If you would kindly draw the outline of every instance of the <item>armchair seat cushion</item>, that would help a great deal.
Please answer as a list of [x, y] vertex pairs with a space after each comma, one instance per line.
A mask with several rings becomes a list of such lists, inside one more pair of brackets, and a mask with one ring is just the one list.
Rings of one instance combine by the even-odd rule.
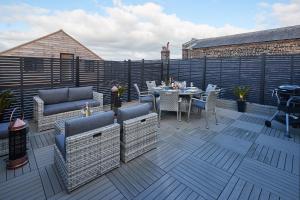
[[69, 88], [69, 95], [68, 100], [71, 101], [77, 101], [87, 99], [92, 99], [93, 97], [93, 87], [91, 86], [86, 86], [88, 87], [83, 87]]
[[46, 116], [61, 113], [76, 110], [78, 110], [84, 107], [86, 103], [86, 102], [92, 107], [99, 106], [100, 104], [101, 103], [97, 101], [92, 99], [87, 99], [85, 100], [75, 101], [71, 102], [67, 102], [55, 104], [47, 105], [44, 106], [44, 115]]
[[55, 143], [57, 147], [61, 153], [64, 159], [66, 158], [66, 154], [65, 143], [65, 135], [63, 134], [58, 134], [60, 135], [56, 135], [55, 138]]
[[54, 104], [65, 102], [69, 101], [68, 100], [68, 96], [69, 90], [68, 88], [60, 88], [58, 89], [53, 89], [43, 90], [39, 90], [38, 93], [39, 97], [43, 100], [45, 105]]
[[124, 121], [138, 117], [149, 114], [149, 113], [151, 109], [151, 105], [147, 104], [141, 104], [133, 106], [132, 106], [125, 108], [120, 108], [118, 109], [117, 120], [120, 125], [124, 125], [123, 124]]
[[9, 123], [0, 123], [0, 139], [7, 139], [8, 137], [8, 129]]
[[98, 113], [88, 117], [81, 117], [73, 119], [67, 120], [65, 123], [65, 135], [66, 137], [82, 133], [95, 129], [107, 126], [114, 123], [114, 112], [112, 111], [107, 111], [109, 112], [104, 112]]
[[145, 102], [153, 102], [153, 96], [151, 95], [147, 96], [142, 96], [140, 97], [140, 101], [144, 103]]
[[203, 101], [198, 100], [194, 100], [193, 103], [194, 106], [201, 109], [205, 109], [205, 104], [207, 104]]

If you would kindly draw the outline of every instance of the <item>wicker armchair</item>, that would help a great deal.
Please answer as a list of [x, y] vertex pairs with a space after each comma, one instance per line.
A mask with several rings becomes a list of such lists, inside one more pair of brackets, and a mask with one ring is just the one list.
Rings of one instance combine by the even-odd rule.
[[122, 108], [118, 110], [118, 121], [121, 125], [121, 160], [125, 163], [155, 148], [156, 148], [158, 138], [157, 133], [157, 113], [150, 113], [149, 115], [150, 108], [148, 104], [140, 104], [140, 105], [128, 107], [129, 108]]
[[[81, 106], [78, 104], [76, 109], [73, 109], [69, 111], [56, 113], [55, 114], [45, 115], [45, 103], [40, 96], [35, 96], [33, 97], [34, 107], [34, 111], [33, 116], [34, 114], [34, 120], [36, 121], [37, 125], [38, 131], [41, 131], [54, 128], [55, 121], [71, 117], [73, 117], [81, 115], [81, 110], [82, 104]], [[95, 100], [100, 105], [94, 106], [92, 108], [94, 112], [101, 111], [103, 110], [103, 94], [101, 93], [96, 92], [92, 92], [92, 99], [90, 100]]]
[[66, 121], [66, 126], [65, 135], [61, 134], [56, 136], [56, 144], [54, 147], [54, 162], [63, 181], [68, 192], [69, 192], [119, 166], [120, 162], [120, 127], [118, 123], [113, 123], [114, 117], [114, 113], [110, 111], [111, 112], [105, 112], [95, 115], [89, 117], [74, 119]]
[[9, 135], [8, 130], [9, 123], [0, 123], [0, 156], [2, 156], [8, 154], [9, 147], [8, 146], [8, 133]]

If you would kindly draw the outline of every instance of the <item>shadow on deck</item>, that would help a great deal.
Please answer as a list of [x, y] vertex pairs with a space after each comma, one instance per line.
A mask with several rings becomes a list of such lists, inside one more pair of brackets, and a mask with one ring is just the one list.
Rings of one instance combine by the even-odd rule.
[[190, 122], [186, 122], [184, 115], [182, 122], [176, 122], [176, 116], [171, 114], [163, 115], [159, 133], [160, 141], [157, 149], [151, 151], [128, 163], [89, 183], [69, 194], [65, 190], [53, 162], [53, 155], [54, 135], [53, 130], [37, 133], [32, 123], [29, 136], [30, 144], [28, 152], [30, 163], [19, 169], [7, 171], [5, 167], [7, 156], [1, 157], [0, 166], [0, 199], [132, 199], [262, 199], [299, 199], [300, 157], [300, 129], [292, 129], [292, 138], [284, 137], [283, 126], [275, 123], [274, 128], [267, 128], [263, 126], [266, 116], [250, 114], [243, 114], [220, 108], [218, 110], [219, 125], [213, 124], [214, 120], [210, 120], [210, 129], [205, 129], [204, 120], [197, 115], [192, 115]]

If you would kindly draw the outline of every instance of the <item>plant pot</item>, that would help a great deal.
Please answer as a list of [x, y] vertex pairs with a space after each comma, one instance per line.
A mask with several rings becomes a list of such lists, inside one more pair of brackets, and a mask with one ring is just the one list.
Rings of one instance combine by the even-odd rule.
[[2, 122], [4, 117], [4, 113], [0, 113], [0, 122]]
[[237, 100], [237, 104], [238, 112], [245, 112], [246, 110], [246, 104], [247, 106], [246, 101], [243, 101]]

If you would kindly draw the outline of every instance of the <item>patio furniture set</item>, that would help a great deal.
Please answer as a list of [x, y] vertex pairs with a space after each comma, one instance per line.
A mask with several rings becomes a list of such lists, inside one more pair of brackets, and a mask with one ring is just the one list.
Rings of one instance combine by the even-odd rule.
[[187, 113], [187, 120], [189, 120], [192, 109], [196, 108], [198, 112], [200, 109], [200, 115], [202, 110], [205, 112], [206, 128], [208, 128], [208, 114], [212, 113], [215, 117], [216, 123], [217, 125], [216, 106], [216, 101], [221, 89], [217, 88], [217, 85], [209, 84], [208, 85], [205, 91], [193, 86], [189, 87], [186, 87], [186, 82], [175, 82], [175, 86], [167, 86], [163, 85], [157, 87], [155, 81], [146, 81], [147, 86], [148, 90], [141, 92], [137, 84], [133, 84], [136, 90], [139, 97], [139, 102], [154, 104], [153, 108], [158, 112], [159, 122], [161, 118], [161, 111], [172, 111], [177, 113], [177, 120], [181, 122], [181, 112]]
[[[147, 82], [148, 88], [148, 92], [141, 92], [137, 84], [134, 84], [139, 96], [139, 103], [138, 105], [117, 109], [116, 113], [112, 111], [103, 112], [103, 94], [93, 91], [93, 87], [64, 88], [44, 90], [38, 90], [38, 96], [33, 96], [34, 104], [34, 120], [36, 121], [38, 131], [46, 130], [55, 128], [54, 162], [68, 192], [70, 192], [90, 181], [112, 170], [120, 165], [120, 160], [125, 163], [157, 147], [157, 133], [162, 111], [177, 111], [177, 120], [181, 120], [181, 111], [187, 112], [189, 117], [192, 106], [205, 110], [206, 114], [211, 111], [216, 117], [215, 107], [216, 97], [215, 86], [210, 84], [206, 92], [194, 87], [175, 88], [162, 86], [157, 87], [155, 81]], [[6, 154], [8, 150], [7, 131], [8, 124], [1, 124], [0, 135], [0, 151], [1, 155]], [[88, 104], [92, 111], [91, 115], [84, 117], [82, 109]], [[194, 95], [198, 95], [202, 98], [194, 98]]]
[[[156, 147], [157, 137], [157, 114], [151, 112], [151, 107], [147, 104], [141, 104], [125, 108], [119, 108], [117, 111], [117, 117], [115, 121], [115, 113], [112, 111], [103, 112], [103, 94], [92, 91], [92, 87], [79, 87], [77, 88], [66, 88], [47, 90], [39, 90], [39, 96], [34, 96], [35, 111], [34, 115], [38, 126], [38, 131], [55, 128], [54, 162], [68, 192], [70, 192], [84, 184], [106, 173], [119, 166], [121, 160], [125, 163]], [[90, 116], [84, 117], [81, 109], [88, 103], [93, 111]]]

